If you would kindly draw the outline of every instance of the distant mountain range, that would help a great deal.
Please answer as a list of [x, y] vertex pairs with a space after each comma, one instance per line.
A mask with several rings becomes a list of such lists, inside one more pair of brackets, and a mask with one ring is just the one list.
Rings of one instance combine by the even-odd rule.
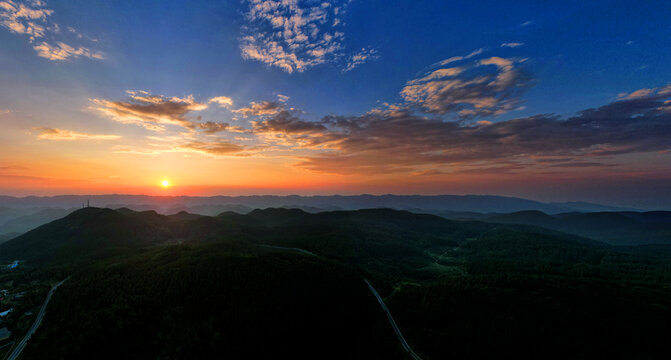
[[536, 210], [551, 214], [575, 211], [585, 212], [602, 211], [637, 211], [637, 209], [613, 207], [583, 202], [545, 203], [521, 198], [487, 195], [365, 195], [343, 196], [339, 195], [323, 196], [300, 196], [296, 195], [284, 196], [263, 195], [253, 196], [217, 196], [207, 197], [173, 196], [121, 195], [67, 195], [47, 197], [38, 197], [34, 196], [22, 197], [0, 196], [0, 206], [12, 208], [46, 207], [67, 208], [81, 207], [89, 201], [92, 206], [109, 207], [114, 204], [123, 205], [144, 206], [162, 213], [167, 213], [173, 208], [180, 207], [238, 205], [250, 208], [287, 207], [311, 207], [323, 210], [354, 210], [366, 208], [387, 208], [404, 209], [413, 208], [437, 210], [506, 213], [527, 210]]
[[450, 218], [459, 218], [459, 213], [469, 219], [483, 219], [485, 214], [504, 214], [523, 211], [539, 211], [551, 215], [580, 212], [626, 211], [635, 212], [639, 209], [621, 208], [583, 202], [545, 203], [521, 198], [486, 195], [438, 195], [434, 196], [416, 195], [406, 195], [300, 196], [296, 195], [284, 196], [263, 195], [255, 196], [216, 196], [210, 197], [123, 195], [112, 194], [110, 195], [67, 195], [47, 197], [28, 196], [24, 197], [0, 196], [0, 235], [6, 238], [11, 234], [20, 234], [67, 215], [76, 209], [87, 205], [116, 209], [123, 207], [137, 211], [153, 210], [161, 214], [175, 214], [183, 211], [188, 213], [212, 216], [228, 211], [245, 214], [255, 209], [276, 208], [295, 208], [313, 213], [338, 210], [356, 210], [374, 208], [388, 208], [423, 213], [430, 213]]

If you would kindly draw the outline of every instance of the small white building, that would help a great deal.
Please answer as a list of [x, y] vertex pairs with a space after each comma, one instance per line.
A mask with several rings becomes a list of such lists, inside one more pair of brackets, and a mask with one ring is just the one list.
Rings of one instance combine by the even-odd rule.
[[0, 318], [3, 318], [10, 314], [13, 310], [13, 308], [11, 308], [3, 312], [0, 312]]

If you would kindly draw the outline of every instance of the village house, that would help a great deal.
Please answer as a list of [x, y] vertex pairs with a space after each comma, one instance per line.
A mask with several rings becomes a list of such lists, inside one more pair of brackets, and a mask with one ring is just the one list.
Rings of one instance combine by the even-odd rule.
[[5, 327], [4, 328], [0, 328], [0, 346], [4, 345], [10, 341], [12, 333]]
[[10, 314], [13, 310], [13, 308], [11, 308], [3, 312], [0, 312], [0, 319], [3, 318], [4, 318]]

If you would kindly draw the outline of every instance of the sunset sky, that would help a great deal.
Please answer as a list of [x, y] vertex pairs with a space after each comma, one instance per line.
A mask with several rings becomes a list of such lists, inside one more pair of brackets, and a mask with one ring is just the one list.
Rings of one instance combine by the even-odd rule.
[[671, 2], [667, 1], [324, 1], [194, 1], [0, 0], [0, 195], [30, 195], [126, 193], [159, 195], [272, 194], [492, 194], [518, 196], [545, 201], [588, 201], [648, 208], [671, 208]]

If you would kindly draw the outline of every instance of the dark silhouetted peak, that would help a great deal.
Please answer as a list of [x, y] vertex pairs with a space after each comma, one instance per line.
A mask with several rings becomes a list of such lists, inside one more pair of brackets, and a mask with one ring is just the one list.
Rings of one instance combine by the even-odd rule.
[[267, 208], [265, 209], [256, 209], [248, 214], [254, 217], [293, 217], [309, 215], [308, 213], [300, 209], [290, 208], [291, 209], [285, 208]]

